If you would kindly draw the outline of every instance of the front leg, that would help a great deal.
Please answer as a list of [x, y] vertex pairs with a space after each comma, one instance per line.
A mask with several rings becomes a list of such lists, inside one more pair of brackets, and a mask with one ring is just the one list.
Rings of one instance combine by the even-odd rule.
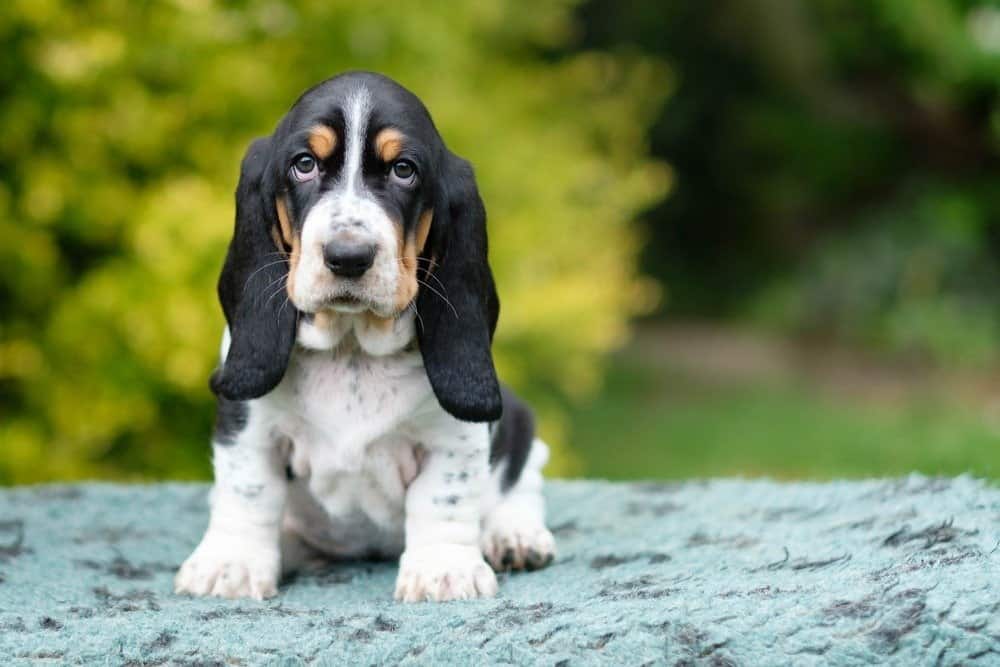
[[281, 566], [280, 551], [280, 529], [287, 491], [282, 455], [273, 438], [250, 426], [237, 436], [232, 444], [213, 442], [213, 461], [215, 482], [211, 495], [211, 514], [208, 528], [201, 542], [180, 569], [175, 579], [175, 592], [229, 598], [252, 598], [260, 600], [276, 595]]
[[406, 497], [405, 550], [401, 557], [395, 592], [396, 599], [408, 602], [437, 601], [491, 597], [497, 593], [496, 576], [483, 558], [479, 545], [481, 514], [481, 497], [489, 472], [489, 435], [487, 424], [462, 422], [442, 413], [433, 426], [423, 430], [420, 438], [426, 452], [420, 472], [408, 488]]

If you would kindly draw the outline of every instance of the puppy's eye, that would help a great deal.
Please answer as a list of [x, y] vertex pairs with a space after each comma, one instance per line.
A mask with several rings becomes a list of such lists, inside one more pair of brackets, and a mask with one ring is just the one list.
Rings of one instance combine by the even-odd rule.
[[311, 154], [303, 153], [295, 158], [291, 170], [293, 176], [297, 181], [302, 182], [308, 181], [315, 177], [318, 171], [316, 160]]
[[395, 181], [403, 185], [410, 186], [416, 181], [417, 172], [415, 164], [408, 160], [399, 160], [393, 163], [391, 170], [391, 178]]

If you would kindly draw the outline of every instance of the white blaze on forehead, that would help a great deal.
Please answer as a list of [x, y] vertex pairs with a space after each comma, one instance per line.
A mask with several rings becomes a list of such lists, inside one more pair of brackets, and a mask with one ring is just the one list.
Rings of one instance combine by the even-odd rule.
[[[343, 167], [333, 188], [323, 193], [306, 215], [301, 232], [301, 248], [291, 297], [293, 304], [309, 313], [326, 306], [333, 299], [348, 295], [368, 304], [374, 312], [384, 316], [394, 312], [398, 281], [402, 270], [398, 257], [396, 225], [375, 195], [365, 187], [362, 173], [367, 131], [373, 105], [370, 90], [359, 86], [347, 96], [343, 109], [345, 122], [344, 133], [345, 158]], [[360, 278], [348, 280], [337, 278], [326, 268], [323, 251], [324, 246], [346, 232], [357, 242], [370, 242], [377, 248], [373, 266]]]
[[354, 192], [360, 175], [365, 145], [365, 136], [371, 109], [371, 98], [369, 92], [366, 88], [362, 87], [356, 90], [349, 96], [346, 106], [345, 132], [346, 140], [346, 154], [344, 168], [344, 186], [347, 192]]

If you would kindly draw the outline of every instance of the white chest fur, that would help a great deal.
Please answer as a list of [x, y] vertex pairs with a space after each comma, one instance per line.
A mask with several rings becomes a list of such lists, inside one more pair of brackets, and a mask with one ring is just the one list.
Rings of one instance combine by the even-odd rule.
[[405, 438], [407, 423], [432, 401], [433, 395], [418, 352], [402, 352], [381, 357], [372, 357], [357, 347], [346, 343], [331, 351], [296, 350], [283, 381], [270, 398], [271, 407], [276, 409], [274, 422], [276, 429], [293, 443], [293, 468], [308, 463], [308, 470], [299, 471], [320, 478], [333, 474], [360, 471], [370, 445], [390, 437]]
[[393, 553], [401, 547], [404, 496], [407, 484], [417, 475], [421, 447], [412, 430], [424, 414], [439, 410], [414, 342], [412, 317], [407, 314], [389, 326], [371, 326], [364, 316], [320, 317], [300, 325], [299, 340], [282, 383], [259, 404], [275, 436], [285, 441], [290, 467], [296, 479], [290, 493], [288, 519], [295, 531], [326, 551], [357, 556], [362, 549]]

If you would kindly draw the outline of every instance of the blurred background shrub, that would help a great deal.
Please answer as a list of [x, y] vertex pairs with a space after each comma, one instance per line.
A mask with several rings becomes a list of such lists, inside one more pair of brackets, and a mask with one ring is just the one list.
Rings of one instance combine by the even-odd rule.
[[0, 10], [0, 233], [0, 477], [0, 483], [67, 478], [194, 478], [207, 476], [212, 402], [206, 386], [222, 325], [213, 287], [232, 225], [232, 198], [239, 158], [251, 138], [268, 132], [304, 87], [350, 67], [383, 71], [425, 100], [450, 147], [475, 163], [490, 217], [491, 256], [504, 304], [496, 347], [500, 372], [541, 410], [543, 434], [557, 445], [551, 473], [616, 477], [739, 474], [822, 477], [923, 472], [1000, 474], [1000, 405], [996, 383], [1000, 249], [1000, 7], [975, 0], [722, 0], [718, 2], [577, 0], [392, 3], [258, 0], [10, 0]]

